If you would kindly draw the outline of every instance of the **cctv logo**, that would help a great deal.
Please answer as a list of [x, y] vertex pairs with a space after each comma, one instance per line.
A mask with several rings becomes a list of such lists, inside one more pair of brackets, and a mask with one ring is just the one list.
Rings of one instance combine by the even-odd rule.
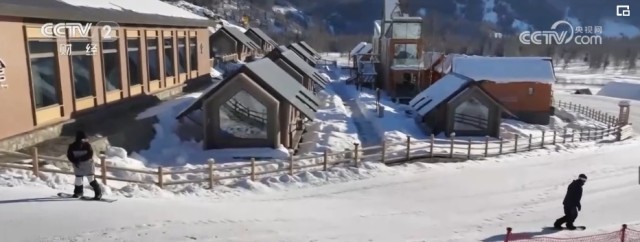
[[616, 8], [616, 16], [630, 16], [630, 5], [617, 5]]

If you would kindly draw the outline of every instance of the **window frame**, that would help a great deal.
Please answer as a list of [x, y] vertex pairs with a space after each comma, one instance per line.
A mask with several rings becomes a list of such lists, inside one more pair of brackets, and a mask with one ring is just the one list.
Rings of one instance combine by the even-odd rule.
[[[197, 73], [199, 60], [198, 59], [198, 41], [196, 36], [189, 35], [187, 39], [188, 39], [188, 44], [187, 48], [189, 55], [188, 66], [189, 64], [188, 72], [192, 73], [192, 75], [196, 75], [192, 72], [196, 71]], [[193, 59], [194, 61], [195, 59], [195, 65], [194, 63]], [[195, 58], [192, 57], [195, 56]]]
[[[113, 41], [106, 41], [102, 40], [100, 41], [101, 61], [103, 84], [105, 93], [118, 92], [116, 91], [122, 92], [123, 88], [122, 83], [122, 81], [118, 82], [120, 83], [118, 88], [114, 90], [108, 90], [107, 86], [108, 80], [106, 75], [107, 71], [105, 67], [106, 62], [105, 61], [105, 54], [110, 54], [115, 53], [117, 56], [116, 61], [117, 59], [117, 63], [116, 66], [118, 66], [119, 70], [119, 75], [122, 76], [122, 62], [121, 58], [120, 43], [118, 38], [117, 40]], [[114, 52], [111, 48], [107, 51], [105, 51], [104, 44], [106, 42], [115, 42], [117, 45]], [[121, 76], [120, 79], [121, 81]]]
[[[84, 52], [78, 51], [74, 51], [72, 46], [71, 54], [68, 56], [70, 72], [71, 79], [72, 95], [74, 100], [76, 101], [88, 99], [96, 97], [95, 74], [95, 62], [92, 55], [87, 55], [86, 51]], [[73, 57], [78, 55], [83, 56], [91, 56], [91, 61], [89, 71], [90, 69], [90, 76], [91, 90], [92, 94], [89, 96], [78, 98], [76, 95], [76, 87], [75, 83], [74, 70]], [[76, 39], [74, 40], [69, 40], [66, 44], [72, 44], [75, 42], [80, 42], [82, 39]], [[90, 40], [81, 42], [85, 42], [90, 45], [94, 43]]]
[[[28, 72], [31, 92], [32, 107], [35, 112], [46, 110], [62, 106], [62, 94], [61, 75], [59, 56], [59, 44], [55, 41], [48, 39], [33, 37], [28, 37], [26, 41], [28, 65], [29, 73]], [[35, 92], [36, 88], [33, 74], [33, 70], [32, 59], [37, 58], [48, 58], [52, 57], [54, 61], [54, 66], [55, 76], [57, 77], [57, 81], [55, 86], [56, 90], [56, 95], [57, 103], [46, 106], [41, 107], [37, 107], [36, 96]], [[53, 52], [49, 53], [41, 53], [31, 54], [31, 47], [29, 43], [30, 41], [43, 42], [53, 42], [54, 46]], [[37, 116], [36, 118], [36, 123], [38, 123]]]
[[[126, 51], [125, 55], [127, 60], [127, 77], [129, 86], [132, 87], [140, 86], [144, 84], [144, 82], [142, 78], [141, 62], [142, 58], [141, 43], [141, 38], [138, 36], [134, 37], [127, 37], [125, 40], [125, 47]], [[132, 82], [131, 73], [130, 62], [129, 64], [130, 58], [130, 50], [129, 41], [132, 41], [130, 40], [137, 41], [137, 53], [138, 63], [137, 72], [139, 79], [139, 83], [135, 84]]]
[[[162, 37], [162, 52], [164, 72], [164, 76], [165, 80], [170, 79], [174, 82], [177, 77], [176, 55], [175, 40], [174, 31], [164, 31]], [[171, 67], [172, 75], [169, 75], [169, 73], [167, 73], [167, 49], [171, 49]], [[171, 45], [166, 45], [166, 40], [171, 40]], [[173, 84], [175, 83], [170, 83]]]

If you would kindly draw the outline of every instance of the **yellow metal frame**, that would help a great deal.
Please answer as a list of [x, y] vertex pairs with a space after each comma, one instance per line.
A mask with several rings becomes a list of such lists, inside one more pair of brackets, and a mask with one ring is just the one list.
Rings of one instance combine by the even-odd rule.
[[52, 122], [56, 120], [58, 120], [62, 118], [62, 106], [60, 105], [55, 105], [47, 107], [46, 107], [35, 110], [36, 122], [37, 125], [40, 125]]

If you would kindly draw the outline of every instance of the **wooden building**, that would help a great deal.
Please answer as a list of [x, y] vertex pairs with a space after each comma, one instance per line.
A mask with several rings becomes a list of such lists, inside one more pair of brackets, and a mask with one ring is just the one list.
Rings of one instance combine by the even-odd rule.
[[294, 52], [283, 47], [279, 47], [268, 53], [265, 57], [270, 59], [280, 66], [284, 70], [288, 73], [309, 90], [315, 93], [325, 88], [329, 81], [324, 78], [316, 69], [312, 67]]
[[313, 48], [307, 43], [305, 41], [301, 41], [297, 43], [305, 50], [317, 59], [321, 59], [322, 58], [320, 54]]
[[453, 59], [451, 66], [451, 71], [455, 73], [461, 74], [481, 83], [483, 89], [502, 102], [508, 110], [517, 116], [519, 120], [529, 123], [547, 125], [550, 121], [550, 117], [552, 114], [553, 84], [556, 80], [553, 66], [552, 59], [547, 57], [494, 57], [472, 56], [458, 56]]
[[452, 132], [457, 136], [483, 136], [500, 137], [500, 131], [501, 118], [503, 111], [512, 116], [500, 102], [485, 91], [479, 83], [467, 77], [454, 73], [445, 76], [439, 81], [417, 95], [408, 103], [413, 111], [416, 122], [429, 134], [438, 135], [442, 133], [449, 137]]
[[269, 52], [279, 46], [277, 42], [276, 42], [259, 28], [252, 27], [252, 28], [247, 29], [247, 31], [245, 31], [245, 35], [251, 39], [254, 42], [259, 45], [260, 49], [259, 52], [260, 54], [264, 54]]
[[[118, 9], [103, 8], [99, 5], [93, 8], [91, 1], [73, 6], [70, 2], [31, 0], [9, 1], [0, 0], [0, 58], [5, 65], [0, 91], [0, 109], [3, 113], [0, 123], [0, 142], [9, 144], [7, 149], [17, 149], [59, 136], [63, 125], [86, 115], [99, 113], [118, 104], [134, 106], [138, 101], [164, 93], [179, 93], [185, 85], [201, 79], [209, 80], [210, 66], [208, 49], [209, 45], [209, 26], [213, 25], [212, 21], [160, 1], [156, 4], [165, 4], [164, 9], [172, 9], [172, 13], [159, 12], [152, 14], [132, 4], [121, 4]], [[46, 23], [71, 23], [75, 22], [94, 24], [86, 34], [67, 32], [48, 35], [42, 31]], [[119, 24], [110, 29], [95, 25], [105, 19]], [[175, 14], [182, 13], [182, 18], [162, 14]]]
[[227, 26], [223, 26], [218, 29], [210, 36], [211, 56], [213, 58], [220, 58], [226, 56], [236, 54], [236, 60], [245, 61], [251, 61], [261, 49], [261, 47], [242, 32], [235, 27]]
[[268, 58], [264, 58], [244, 65], [235, 73], [203, 93], [197, 100], [178, 115], [178, 119], [184, 118], [197, 110], [201, 110], [201, 122], [204, 135], [204, 149], [264, 147], [277, 148], [282, 145], [294, 149], [300, 141], [306, 120], [313, 120], [320, 101], [302, 85]]
[[297, 43], [292, 43], [286, 47], [293, 51], [297, 54], [310, 65], [314, 68], [318, 66], [318, 61], [320, 60], [316, 58], [310, 53]]

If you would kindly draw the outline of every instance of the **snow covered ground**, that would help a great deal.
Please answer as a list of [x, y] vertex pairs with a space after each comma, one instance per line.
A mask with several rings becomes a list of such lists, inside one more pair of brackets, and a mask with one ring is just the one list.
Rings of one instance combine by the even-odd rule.
[[[32, 184], [14, 187], [0, 187], [0, 232], [7, 241], [239, 241], [501, 241], [506, 227], [511, 226], [516, 232], [559, 237], [572, 237], [617, 230], [622, 223], [630, 224], [631, 228], [638, 228], [640, 219], [634, 208], [640, 198], [638, 191], [638, 153], [640, 145], [635, 139], [618, 144], [557, 151], [551, 149], [500, 158], [462, 163], [434, 164], [415, 163], [398, 167], [381, 168], [366, 179], [316, 187], [296, 188], [300, 183], [293, 182], [282, 186], [255, 185], [252, 192], [198, 199], [191, 197], [122, 198], [114, 203], [88, 202], [51, 198], [56, 190]], [[576, 224], [589, 226], [589, 230], [580, 232], [565, 231], [554, 233], [540, 230], [562, 214], [561, 202], [568, 183], [580, 173], [586, 173], [590, 178], [584, 188], [583, 208]]]
[[[294, 174], [260, 178], [256, 182], [245, 179], [236, 179], [208, 190], [206, 184], [176, 185], [162, 189], [152, 184], [140, 185], [109, 181], [105, 194], [120, 200], [114, 203], [85, 202], [51, 197], [55, 192], [72, 190], [73, 176], [45, 173], [33, 177], [30, 171], [0, 168], [0, 233], [6, 241], [184, 241], [191, 240], [222, 241], [502, 241], [505, 228], [509, 226], [524, 236], [547, 235], [552, 232], [540, 230], [562, 214], [561, 202], [568, 183], [580, 173], [586, 173], [590, 178], [585, 188], [582, 211], [576, 223], [587, 225], [590, 230], [582, 232], [559, 232], [550, 236], [567, 237], [617, 230], [622, 222], [640, 228], [640, 218], [633, 208], [640, 196], [637, 192], [640, 141], [632, 139], [614, 144], [589, 142], [551, 146], [536, 151], [460, 163], [429, 164], [418, 162], [389, 167], [378, 163], [366, 162], [360, 168], [336, 166], [326, 171], [301, 171]], [[360, 95], [340, 81], [346, 77], [337, 70], [329, 68], [321, 70], [334, 80], [327, 90], [319, 93], [322, 102], [316, 118], [303, 138], [299, 152], [303, 154], [319, 154], [325, 150], [340, 151], [353, 148], [353, 143], [369, 139], [402, 140], [409, 134], [417, 138], [426, 138], [396, 104], [383, 102], [387, 110], [384, 121], [366, 123], [372, 119], [371, 107], [372, 95], [366, 92]], [[131, 168], [150, 169], [158, 165], [175, 166], [175, 170], [204, 168], [207, 160], [213, 157], [224, 166], [238, 164], [233, 158], [238, 153], [287, 158], [287, 151], [283, 149], [202, 151], [199, 142], [180, 138], [174, 134], [179, 128], [174, 116], [202, 93], [194, 93], [156, 106], [140, 114], [138, 118], [155, 117], [160, 121], [155, 126], [157, 134], [149, 150], [127, 156], [123, 150], [113, 147], [107, 153], [110, 164]], [[587, 126], [597, 125], [590, 120], [567, 112], [570, 123], [557, 119], [548, 127], [534, 126], [511, 120], [503, 124], [504, 132], [525, 134], [544, 128]], [[581, 103], [614, 113], [618, 110], [615, 101], [600, 101], [598, 96], [565, 95], [569, 98], [592, 100]], [[153, 182], [154, 175], [135, 175], [128, 172], [113, 172], [112, 176]], [[257, 172], [285, 168], [285, 161], [265, 164], [260, 160]], [[166, 181], [203, 179], [203, 174], [168, 175]], [[235, 175], [246, 172], [249, 168], [215, 173], [217, 175]], [[345, 61], [339, 54], [324, 54], [324, 58]]]

